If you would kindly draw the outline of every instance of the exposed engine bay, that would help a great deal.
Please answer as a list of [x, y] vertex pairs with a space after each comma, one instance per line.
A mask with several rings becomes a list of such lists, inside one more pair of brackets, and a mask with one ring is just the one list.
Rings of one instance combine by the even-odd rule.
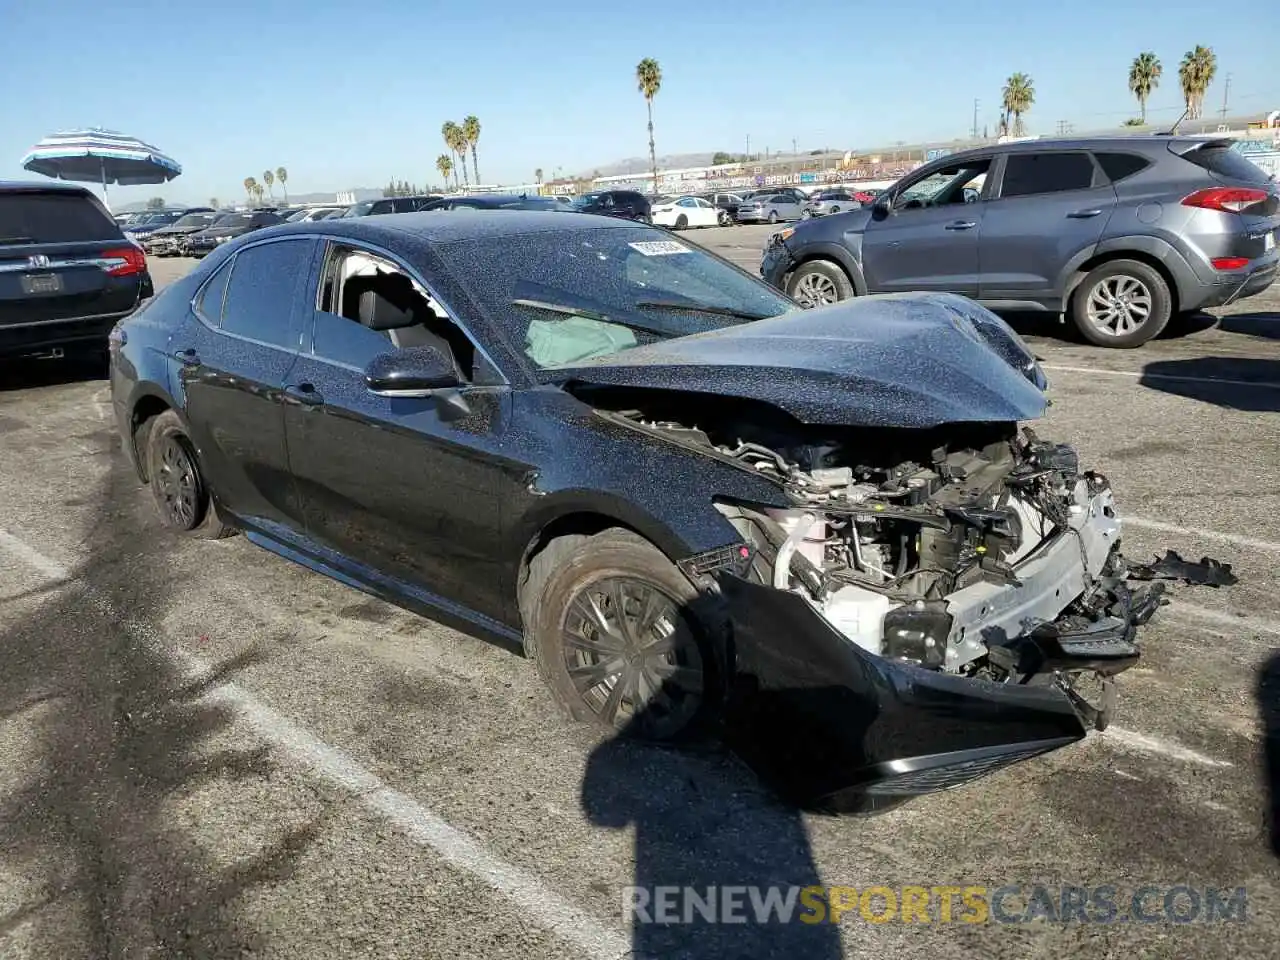
[[[1081, 470], [1075, 450], [1011, 423], [954, 424], [930, 430], [813, 428], [764, 415], [747, 419], [723, 418], [714, 404], [699, 413], [702, 426], [655, 417], [653, 406], [607, 414], [775, 479], [795, 503], [784, 509], [720, 501], [717, 506], [752, 548], [738, 573], [750, 581], [803, 595], [841, 635], [867, 652], [927, 669], [1000, 682], [1026, 683], [1038, 677], [1060, 682], [1090, 721], [1105, 727], [1111, 677], [1138, 660], [1134, 634], [1161, 604], [1162, 583], [1130, 589], [1119, 547], [1120, 529], [1108, 480], [1099, 473]], [[1078, 692], [1075, 684], [1085, 677], [1102, 682], [1100, 691]]]

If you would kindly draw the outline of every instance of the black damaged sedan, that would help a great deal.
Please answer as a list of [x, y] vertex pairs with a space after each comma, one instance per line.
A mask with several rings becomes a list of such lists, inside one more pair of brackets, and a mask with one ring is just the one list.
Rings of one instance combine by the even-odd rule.
[[1127, 589], [1111, 489], [1105, 477], [1081, 468], [1073, 451], [1024, 427], [1045, 412], [1044, 377], [1025, 345], [1000, 319], [968, 300], [947, 294], [867, 297], [808, 311], [722, 259], [645, 225], [562, 212], [460, 211], [312, 222], [266, 229], [219, 246], [199, 267], [119, 324], [113, 333], [111, 383], [122, 443], [167, 525], [200, 538], [242, 533], [254, 543], [390, 601], [524, 650], [569, 715], [665, 741], [716, 732], [791, 801], [832, 812], [877, 809], [1069, 744], [1105, 724], [1114, 676], [1137, 661], [1135, 634], [1160, 597]]

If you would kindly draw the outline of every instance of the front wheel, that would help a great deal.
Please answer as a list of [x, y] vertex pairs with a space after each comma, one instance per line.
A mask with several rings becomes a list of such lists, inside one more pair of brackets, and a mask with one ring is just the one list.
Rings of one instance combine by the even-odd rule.
[[803, 264], [790, 275], [786, 285], [787, 294], [807, 308], [827, 305], [851, 298], [856, 294], [854, 288], [848, 277], [837, 264], [823, 260], [814, 260]]
[[1168, 284], [1155, 269], [1142, 262], [1131, 260], [1114, 260], [1094, 268], [1077, 287], [1072, 297], [1070, 309], [1073, 321], [1086, 340], [1095, 345], [1116, 348], [1132, 348], [1140, 346], [1163, 331], [1171, 319], [1172, 299]]
[[731, 225], [732, 219], [726, 210], [720, 210], [717, 216], [718, 226], [725, 227]]
[[768, 222], [771, 224], [777, 224], [779, 219], [776, 211], [771, 211], [768, 217]]
[[526, 646], [558, 704], [574, 719], [588, 721], [640, 739], [667, 741], [684, 739], [698, 731], [718, 703], [719, 660], [712, 644], [716, 633], [694, 609], [701, 596], [684, 575], [652, 544], [630, 531], [610, 529], [590, 537], [576, 538], [559, 550], [554, 542], [533, 560], [520, 607], [525, 611]]
[[147, 436], [145, 452], [148, 480], [158, 514], [165, 526], [201, 539], [220, 539], [235, 533], [234, 529], [219, 517], [200, 468], [194, 446], [186, 433], [181, 421], [173, 411], [167, 411], [154, 418]]

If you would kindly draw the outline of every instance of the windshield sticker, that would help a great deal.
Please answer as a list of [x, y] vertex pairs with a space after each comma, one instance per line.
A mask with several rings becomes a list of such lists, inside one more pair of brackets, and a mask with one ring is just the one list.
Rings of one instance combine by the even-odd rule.
[[690, 247], [676, 241], [644, 241], [642, 242], [634, 242], [627, 244], [633, 249], [645, 256], [657, 256], [692, 252]]

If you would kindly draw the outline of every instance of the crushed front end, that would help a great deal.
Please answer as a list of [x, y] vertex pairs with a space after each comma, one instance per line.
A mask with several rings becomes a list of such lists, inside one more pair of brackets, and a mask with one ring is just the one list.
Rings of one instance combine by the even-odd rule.
[[795, 503], [785, 510], [722, 502], [716, 506], [737, 528], [747, 549], [692, 571], [721, 592], [733, 630], [735, 671], [724, 727], [731, 746], [786, 797], [805, 806], [841, 812], [881, 809], [913, 796], [958, 786], [1009, 764], [1064, 746], [1107, 724], [1116, 676], [1139, 659], [1138, 630], [1162, 603], [1162, 584], [1130, 586], [1120, 548], [1120, 524], [1107, 478], [1080, 468], [1075, 451], [1008, 424], [966, 424], [917, 434], [905, 442], [901, 431], [870, 444], [800, 442], [791, 446], [744, 442], [716, 449], [777, 477]]

